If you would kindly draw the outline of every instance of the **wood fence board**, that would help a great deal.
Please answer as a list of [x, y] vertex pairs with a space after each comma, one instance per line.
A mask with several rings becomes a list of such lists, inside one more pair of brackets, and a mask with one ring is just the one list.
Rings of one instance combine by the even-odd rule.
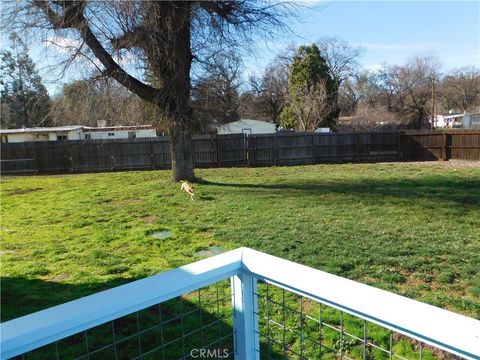
[[[480, 160], [480, 131], [435, 132], [429, 131], [380, 131], [378, 132], [313, 133], [298, 133], [256, 134], [206, 135], [192, 136], [195, 167], [257, 166], [294, 165], [319, 163], [402, 161], [424, 161], [446, 159]], [[100, 140], [84, 140], [53, 142], [1, 143], [1, 170], [3, 174], [52, 173], [115, 171], [134, 169], [168, 169], [172, 166], [168, 138], [163, 137], [155, 138]]]

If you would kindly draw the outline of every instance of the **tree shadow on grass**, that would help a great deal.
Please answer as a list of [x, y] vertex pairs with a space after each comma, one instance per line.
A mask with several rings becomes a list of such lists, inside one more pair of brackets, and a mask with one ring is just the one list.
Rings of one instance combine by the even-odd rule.
[[434, 201], [444, 201], [467, 207], [480, 205], [480, 179], [453, 178], [442, 176], [429, 176], [418, 179], [392, 179], [380, 180], [364, 179], [357, 181], [338, 180], [334, 181], [315, 180], [275, 183], [240, 183], [218, 182], [201, 179], [197, 181], [199, 184], [211, 186], [229, 187], [254, 191], [261, 191], [265, 190], [279, 192], [283, 195], [294, 195], [299, 192], [304, 192], [313, 195], [319, 195], [333, 193], [351, 196], [360, 196], [364, 195], [401, 198], [409, 200], [422, 198]]
[[69, 284], [52, 281], [37, 279], [18, 277], [1, 277], [1, 302], [2, 306], [1, 319], [2, 322], [6, 321], [56, 305], [77, 299], [81, 297], [86, 296], [136, 280], [137, 279], [117, 279], [102, 283], [76, 284]]

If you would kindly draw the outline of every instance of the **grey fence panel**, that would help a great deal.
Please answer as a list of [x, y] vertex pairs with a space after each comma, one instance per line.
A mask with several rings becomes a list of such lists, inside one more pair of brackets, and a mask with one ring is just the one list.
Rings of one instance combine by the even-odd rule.
[[33, 142], [33, 147], [35, 167], [35, 171], [42, 173], [62, 173], [69, 172], [71, 168], [68, 142], [61, 141], [63, 142]]
[[113, 167], [116, 170], [143, 169], [152, 168], [151, 143], [139, 138], [137, 141], [124, 142], [117, 142], [109, 144]]
[[[295, 165], [317, 163], [403, 161], [421, 161], [443, 159], [455, 159], [480, 160], [480, 132], [476, 131], [451, 132], [413, 131], [405, 132], [386, 131], [382, 132], [336, 133], [287, 133], [246, 135], [242, 134], [224, 135], [202, 135], [193, 137], [194, 162], [197, 167]], [[164, 137], [139, 139], [94, 140], [20, 143], [1, 143], [1, 174], [56, 173], [110, 171], [136, 169], [171, 169], [171, 158], [168, 138]]]
[[320, 134], [314, 137], [314, 151], [315, 149], [314, 158], [316, 163], [332, 163], [339, 162], [338, 155], [338, 149], [337, 145], [338, 141], [338, 138], [335, 133], [327, 133], [325, 134]]
[[110, 146], [108, 143], [100, 141], [73, 141], [69, 147], [69, 151], [71, 164], [71, 172], [103, 171], [114, 170], [113, 163], [110, 152]]
[[398, 160], [398, 147], [399, 133], [390, 131], [391, 132], [365, 133], [358, 133], [359, 149], [358, 154], [360, 158], [359, 161], [371, 162], [374, 161], [394, 161]]
[[171, 152], [170, 154], [169, 140], [165, 138], [160, 137], [152, 140], [151, 145], [152, 147], [153, 167], [157, 169], [171, 169]]
[[231, 135], [218, 135], [216, 140], [218, 161], [218, 166], [248, 166], [248, 142], [249, 138], [244, 134], [233, 134]]
[[280, 165], [305, 164], [314, 163], [313, 153], [314, 139], [314, 133], [285, 133], [278, 136], [274, 137], [274, 148], [275, 164]]
[[218, 163], [218, 159], [216, 139], [216, 135], [201, 135], [193, 137], [194, 162], [195, 166], [200, 167], [215, 167]]
[[10, 174], [35, 173], [35, 163], [33, 149], [28, 143], [13, 143], [8, 146], [2, 146], [1, 151], [1, 167], [0, 169], [2, 174]]
[[250, 135], [248, 143], [249, 147], [248, 146], [250, 165], [253, 166], [268, 166], [275, 165], [274, 147], [275, 135], [265, 135]]
[[350, 134], [336, 133], [337, 139], [337, 144], [338, 150], [337, 154], [340, 161], [345, 162], [355, 162], [357, 159], [357, 148], [356, 137], [354, 134]]

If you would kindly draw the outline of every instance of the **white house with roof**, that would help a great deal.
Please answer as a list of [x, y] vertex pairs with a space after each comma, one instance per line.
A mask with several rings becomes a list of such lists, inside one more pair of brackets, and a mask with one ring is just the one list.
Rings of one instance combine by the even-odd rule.
[[83, 127], [83, 133], [85, 139], [92, 139], [96, 140], [105, 139], [118, 139], [141, 138], [157, 137], [156, 131], [154, 127], [150, 125], [142, 125], [140, 126], [122, 126], [100, 127]]
[[250, 119], [241, 119], [236, 121], [221, 125], [217, 127], [218, 134], [236, 134], [240, 133], [249, 134], [274, 133], [276, 132], [276, 125], [273, 123], [265, 121]]
[[435, 121], [434, 126], [437, 128], [480, 128], [480, 110], [475, 112], [457, 114], [437, 115]]
[[45, 141], [79, 140], [92, 139], [98, 140], [105, 139], [118, 139], [139, 138], [156, 137], [156, 131], [154, 127], [150, 125], [144, 125], [140, 126], [123, 126], [101, 127], [73, 126], [51, 127], [22, 128], [20, 129], [4, 129], [0, 130], [1, 140], [2, 143], [15, 143], [22, 142]]
[[462, 122], [463, 128], [480, 128], [480, 111], [476, 112], [474, 112], [465, 114], [463, 118], [462, 117]]
[[33, 141], [50, 141], [73, 140], [80, 140], [84, 139], [83, 134], [83, 126], [63, 126], [61, 127], [38, 127], [32, 128], [10, 129], [4, 129], [0, 130], [1, 139], [1, 143], [35, 142]]

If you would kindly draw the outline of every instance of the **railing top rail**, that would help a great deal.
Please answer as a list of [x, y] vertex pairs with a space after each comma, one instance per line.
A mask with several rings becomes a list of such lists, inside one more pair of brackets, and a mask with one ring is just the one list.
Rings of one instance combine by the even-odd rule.
[[1, 359], [21, 354], [31, 350], [106, 322], [214, 283], [241, 272], [249, 272], [258, 278], [341, 310], [452, 353], [471, 359], [480, 359], [480, 321], [356, 282], [253, 250], [246, 248], [241, 248], [166, 272], [60, 305], [1, 324]]
[[241, 269], [242, 248], [232, 251], [149, 277], [56, 306], [0, 324], [1, 346], [1, 359], [7, 359], [107, 322], [209, 285], [239, 273]]
[[341, 310], [371, 322], [457, 355], [472, 359], [480, 359], [480, 321], [392, 293], [286, 260], [250, 249], [243, 249], [243, 255], [242, 266], [257, 277], [296, 293], [310, 298]]

